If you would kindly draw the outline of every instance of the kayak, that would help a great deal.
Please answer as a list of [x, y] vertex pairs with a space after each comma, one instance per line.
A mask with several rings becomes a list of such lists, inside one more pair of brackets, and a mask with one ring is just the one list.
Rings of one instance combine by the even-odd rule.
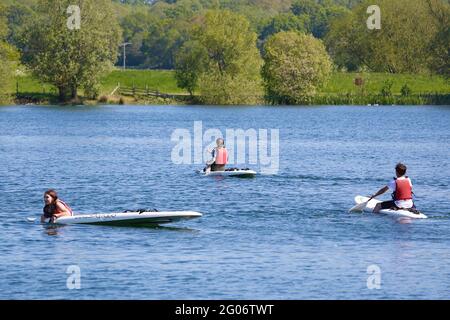
[[255, 171], [247, 169], [232, 169], [234, 170], [216, 171], [211, 171], [207, 173], [200, 171], [198, 172], [204, 176], [225, 176], [244, 177], [253, 177], [257, 174]]
[[[148, 226], [164, 224], [182, 221], [201, 217], [203, 215], [197, 212], [191, 211], [156, 212], [135, 211], [137, 212], [106, 213], [90, 214], [84, 214], [62, 217], [56, 220], [54, 224], [60, 225], [81, 224], [99, 225], [118, 226]], [[48, 219], [45, 223], [49, 223]]]
[[[395, 217], [400, 217], [398, 218], [405, 217], [415, 219], [425, 219], [428, 217], [422, 213], [417, 214], [407, 210], [399, 210], [385, 209], [381, 209], [380, 213]], [[364, 209], [365, 212], [373, 212], [373, 210], [378, 203], [381, 203], [381, 201], [376, 199], [372, 199], [366, 206]], [[360, 196], [356, 196], [355, 198], [355, 202], [356, 204], [360, 204], [368, 201], [369, 199], [368, 197]]]

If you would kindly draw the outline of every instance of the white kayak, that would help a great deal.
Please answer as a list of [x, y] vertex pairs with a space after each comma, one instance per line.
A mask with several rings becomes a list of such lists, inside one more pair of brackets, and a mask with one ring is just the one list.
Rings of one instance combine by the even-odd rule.
[[[385, 209], [381, 209], [380, 213], [388, 215], [395, 217], [400, 217], [398, 218], [405, 217], [415, 219], [425, 219], [428, 217], [422, 213], [418, 214], [412, 212], [407, 210], [399, 210]], [[366, 206], [364, 209], [365, 212], [373, 212], [374, 207], [375, 209], [376, 204], [381, 203], [381, 201], [376, 199], [372, 199]], [[360, 204], [368, 201], [369, 199], [368, 197], [362, 196], [356, 196], [355, 198], [355, 202], [356, 204]]]
[[55, 224], [65, 225], [74, 224], [88, 224], [99, 225], [122, 226], [150, 226], [170, 223], [197, 218], [202, 216], [202, 213], [191, 211], [175, 211], [171, 212], [133, 212], [111, 213], [84, 214], [62, 217], [56, 220]]
[[252, 177], [254, 176], [258, 173], [252, 170], [242, 169], [234, 169], [236, 170], [216, 171], [211, 171], [207, 173], [203, 172], [204, 171], [199, 171], [199, 173], [205, 176], [227, 176], [246, 177]]

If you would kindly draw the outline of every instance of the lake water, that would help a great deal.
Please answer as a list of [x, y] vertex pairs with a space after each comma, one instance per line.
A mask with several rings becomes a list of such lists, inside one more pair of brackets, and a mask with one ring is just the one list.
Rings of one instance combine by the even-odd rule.
[[[103, 107], [50, 107], [21, 106], [0, 108], [0, 299], [377, 299], [449, 299], [450, 289], [450, 107], [200, 107], [192, 106], [170, 107], [109, 106]], [[202, 121], [203, 129], [279, 129], [279, 170], [250, 179], [202, 177], [194, 172], [203, 167], [199, 164], [175, 165], [171, 155], [176, 142], [170, 140], [176, 128], [194, 133], [194, 121]], [[157, 208], [161, 210], [194, 210], [204, 213], [203, 218], [156, 228], [129, 228], [98, 226], [67, 226], [52, 228], [27, 222], [26, 218], [41, 215], [43, 192], [49, 188], [57, 189], [61, 197], [78, 213], [111, 212], [140, 208]], [[404, 161], [415, 186], [416, 204], [430, 219], [402, 223], [386, 216], [347, 213], [356, 194], [373, 194], [391, 179], [398, 161]], [[67, 288], [67, 267], [77, 265], [81, 272], [81, 290]], [[369, 289], [367, 284], [374, 284], [373, 279], [381, 280], [379, 289]], [[247, 164], [240, 165], [260, 170], [260, 165]]]

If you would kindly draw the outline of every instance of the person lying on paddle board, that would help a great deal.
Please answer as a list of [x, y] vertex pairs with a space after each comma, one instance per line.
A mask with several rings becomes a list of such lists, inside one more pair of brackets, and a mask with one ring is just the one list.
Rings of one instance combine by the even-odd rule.
[[380, 210], [385, 209], [404, 209], [412, 211], [416, 211], [413, 199], [412, 183], [410, 177], [405, 176], [407, 168], [403, 163], [398, 163], [395, 168], [396, 176], [389, 184], [382, 188], [376, 193], [374, 195], [370, 196], [370, 200], [378, 196], [383, 194], [389, 190], [393, 191], [392, 192], [392, 200], [379, 203], [376, 205], [373, 211], [375, 213], [379, 213]]
[[211, 151], [212, 159], [207, 162], [207, 166], [204, 170], [205, 172], [216, 171], [225, 171], [225, 167], [228, 161], [228, 157], [227, 150], [225, 147], [224, 143], [224, 139], [220, 138], [219, 137], [216, 141], [216, 147]]
[[43, 209], [43, 214], [41, 217], [41, 222], [44, 223], [46, 219], [50, 219], [51, 224], [58, 218], [65, 216], [72, 216], [73, 214], [72, 210], [66, 203], [59, 199], [56, 191], [51, 189], [44, 192], [44, 201], [45, 205]]

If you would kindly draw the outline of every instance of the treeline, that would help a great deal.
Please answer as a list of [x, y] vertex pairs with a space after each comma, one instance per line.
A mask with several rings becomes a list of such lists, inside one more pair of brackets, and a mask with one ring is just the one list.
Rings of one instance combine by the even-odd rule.
[[[435, 73], [449, 77], [450, 7], [447, 0], [199, 0], [98, 0], [3, 0], [4, 6], [0, 8], [0, 58], [8, 63], [0, 65], [0, 93], [12, 78], [18, 62], [26, 66], [40, 79], [57, 86], [61, 100], [76, 99], [81, 88], [86, 96], [94, 98], [98, 95], [98, 79], [114, 65], [122, 65], [123, 59], [120, 43], [131, 42], [127, 49], [127, 66], [138, 68], [175, 69], [179, 86], [194, 94], [198, 93], [204, 103], [255, 103], [264, 95], [266, 101], [274, 103], [308, 103], [334, 70], [349, 71], [371, 71], [395, 73]], [[73, 30], [67, 28], [67, 8], [74, 4], [80, 6], [82, 28]], [[381, 29], [370, 30], [367, 26], [367, 8], [375, 3], [381, 10]]]
[[339, 19], [335, 19], [331, 22], [330, 29], [325, 38], [328, 50], [334, 59], [335, 64], [339, 67], [355, 70], [362, 68], [372, 71], [394, 73], [415, 73], [434, 72], [449, 76], [450, 20], [449, 4], [441, 0], [379, 0], [375, 2], [381, 7], [381, 29], [374, 31], [368, 29], [364, 22], [367, 8], [370, 2], [366, 1], [359, 5]]
[[349, 7], [358, 1], [321, 0], [323, 1], [309, 0], [226, 0], [215, 1], [185, 0], [169, 1], [153, 1], [151, 5], [140, 5], [133, 7], [132, 11], [122, 17], [121, 23], [124, 33], [124, 40], [131, 43], [127, 56], [127, 65], [142, 68], [157, 68], [170, 69], [174, 68], [175, 56], [177, 52], [189, 36], [190, 29], [196, 18], [208, 10], [228, 10], [243, 16], [249, 21], [250, 29], [256, 33], [258, 46], [261, 50], [266, 39], [271, 35], [281, 31], [290, 31], [294, 30], [304, 33], [310, 33], [319, 38], [323, 38], [327, 32], [332, 18], [341, 16], [349, 12]]
[[[339, 68], [354, 71], [362, 68], [372, 71], [401, 72], [422, 72], [432, 69], [435, 62], [430, 60], [430, 53], [435, 53], [435, 44], [448, 42], [448, 0], [379, 0], [375, 1], [351, 0], [231, 0], [206, 1], [196, 0], [168, 0], [166, 1], [131, 1], [135, 4], [129, 13], [124, 13], [120, 23], [124, 33], [124, 41], [131, 42], [127, 57], [127, 63], [131, 66], [141, 68], [154, 68], [173, 69], [177, 52], [189, 36], [189, 31], [197, 16], [209, 9], [225, 9], [244, 16], [249, 21], [251, 30], [257, 33], [257, 45], [261, 52], [267, 37], [282, 31], [295, 31], [312, 35], [325, 41], [328, 50]], [[382, 13], [383, 27], [378, 33], [368, 30], [365, 22], [368, 17], [366, 10], [372, 4], [379, 5]], [[382, 66], [386, 59], [388, 66]], [[119, 66], [123, 62], [120, 57]]]

